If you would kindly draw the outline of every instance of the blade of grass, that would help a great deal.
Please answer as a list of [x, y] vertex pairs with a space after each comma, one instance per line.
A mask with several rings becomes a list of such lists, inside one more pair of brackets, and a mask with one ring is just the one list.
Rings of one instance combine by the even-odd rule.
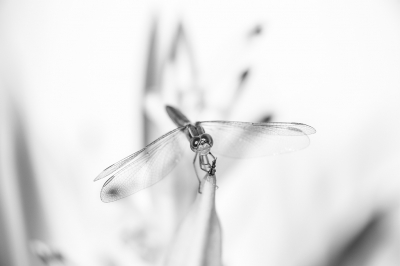
[[222, 265], [221, 260], [221, 226], [215, 208], [216, 176], [205, 175], [202, 184], [202, 194], [198, 194], [196, 200], [179, 227], [165, 260], [163, 266], [179, 266], [183, 265], [198, 266], [218, 266]]

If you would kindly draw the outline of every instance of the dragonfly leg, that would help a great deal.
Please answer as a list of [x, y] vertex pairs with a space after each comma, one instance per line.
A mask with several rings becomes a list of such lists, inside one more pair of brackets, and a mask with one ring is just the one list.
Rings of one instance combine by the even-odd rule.
[[195, 164], [198, 154], [196, 151], [195, 156], [193, 161], [193, 165], [196, 176], [199, 182], [198, 192], [201, 194], [201, 180], [198, 174]]
[[210, 155], [213, 159], [213, 161], [216, 161], [217, 157], [215, 157], [210, 151], [209, 153]]
[[[215, 175], [215, 169], [216, 165], [217, 157], [215, 157], [211, 152], [209, 153], [210, 155], [213, 159], [211, 168], [208, 173], [210, 175]], [[215, 184], [216, 189], [220, 188]]]
[[[205, 164], [202, 158], [204, 157], [200, 156], [199, 159], [199, 163], [201, 170], [205, 171], [207, 174], [205, 175], [208, 175], [208, 173], [210, 165], [209, 163]], [[201, 191], [201, 182], [199, 178], [199, 187], [198, 191], [201, 195], [202, 192]]]
[[[212, 156], [213, 160], [212, 164], [211, 165], [208, 157], [208, 153], [207, 155], [199, 155], [199, 163], [201, 170], [202, 170], [208, 174], [206, 175], [214, 175], [215, 171], [215, 169], [216, 157], [211, 154], [210, 156]], [[199, 193], [201, 193], [200, 190], [199, 188]]]
[[[210, 176], [215, 174], [215, 172], [211, 173], [210, 174], [210, 169], [206, 169], [208, 168], [206, 167], [211, 168], [213, 167], [209, 164], [200, 164], [201, 169], [206, 172], [208, 173], [204, 176], [206, 177], [207, 175]], [[214, 187], [215, 185], [216, 189], [220, 188], [215, 184]], [[200, 190], [200, 186], [199, 189], [199, 193], [201, 193]], [[212, 162], [215, 163], [216, 157], [215, 160]]]

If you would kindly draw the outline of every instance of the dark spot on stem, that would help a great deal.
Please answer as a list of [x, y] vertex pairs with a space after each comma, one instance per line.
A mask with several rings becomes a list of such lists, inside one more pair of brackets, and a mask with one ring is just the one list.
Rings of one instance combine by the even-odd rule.
[[261, 25], [256, 25], [250, 32], [249, 36], [252, 37], [254, 37], [262, 34], [263, 29]]
[[245, 72], [244, 70], [240, 76], [240, 82], [241, 84], [245, 82], [248, 78], [250, 70], [248, 69], [245, 70]]
[[263, 116], [260, 120], [260, 122], [265, 123], [271, 122], [273, 117], [272, 115], [267, 115]]

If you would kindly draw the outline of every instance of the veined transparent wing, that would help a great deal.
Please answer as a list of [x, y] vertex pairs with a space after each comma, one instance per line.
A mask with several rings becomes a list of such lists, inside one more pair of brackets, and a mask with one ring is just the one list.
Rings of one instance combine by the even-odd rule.
[[110, 178], [105, 182], [101, 191], [101, 199], [105, 202], [111, 202], [123, 198], [155, 184], [173, 170], [180, 160], [184, 152], [184, 145], [187, 140], [184, 132], [184, 127], [180, 127], [162, 136], [139, 151], [127, 157], [105, 169], [95, 180], [96, 181], [105, 177]]
[[315, 133], [315, 129], [307, 125], [299, 123], [281, 123], [277, 122], [265, 123], [235, 122], [231, 121], [206, 121], [197, 123], [205, 129], [205, 132], [211, 135], [214, 141], [213, 147], [211, 148], [211, 152], [225, 156], [235, 158], [251, 158], [284, 153], [302, 149], [309, 145], [309, 139], [307, 135]]

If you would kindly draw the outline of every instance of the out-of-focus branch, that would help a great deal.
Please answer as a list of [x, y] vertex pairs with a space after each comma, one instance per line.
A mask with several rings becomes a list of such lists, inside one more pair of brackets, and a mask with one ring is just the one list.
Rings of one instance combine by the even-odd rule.
[[163, 266], [218, 266], [222, 265], [221, 260], [221, 229], [219, 220], [215, 208], [216, 175], [211, 176], [207, 175], [203, 178], [202, 187], [202, 194], [198, 194], [196, 200], [188, 213], [180, 225], [164, 262]]

